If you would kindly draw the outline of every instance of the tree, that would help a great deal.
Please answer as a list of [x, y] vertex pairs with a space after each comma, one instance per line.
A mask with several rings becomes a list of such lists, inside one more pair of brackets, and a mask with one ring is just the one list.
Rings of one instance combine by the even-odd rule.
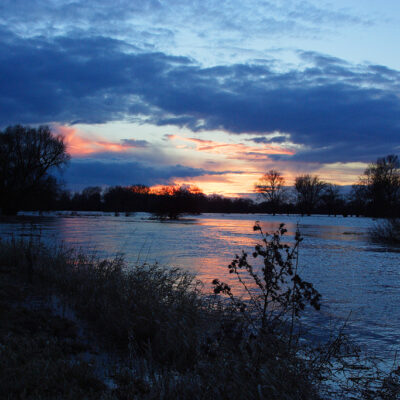
[[150, 187], [142, 184], [137, 184], [129, 186], [129, 188], [134, 194], [141, 195], [149, 195], [150, 191]]
[[111, 211], [118, 212], [136, 211], [134, 206], [135, 206], [134, 200], [136, 195], [129, 187], [117, 186], [107, 188], [104, 194], [104, 205], [106, 210]]
[[400, 162], [398, 156], [394, 155], [387, 155], [389, 156], [377, 159], [376, 163], [371, 163], [365, 171], [359, 182], [360, 186], [364, 188], [365, 200], [370, 213], [374, 216], [396, 216], [397, 208], [400, 202]]
[[295, 178], [295, 190], [297, 193], [297, 204], [302, 214], [306, 213], [310, 214], [318, 203], [320, 201], [321, 195], [326, 186], [326, 183], [320, 180], [318, 176], [313, 176], [309, 174], [299, 176]]
[[354, 214], [357, 216], [366, 214], [367, 202], [368, 197], [367, 190], [366, 186], [359, 183], [360, 184], [354, 184], [348, 196], [348, 202], [349, 210], [350, 214]]
[[321, 195], [321, 199], [325, 210], [323, 210], [329, 214], [327, 215], [335, 214], [335, 215], [342, 211], [344, 207], [344, 200], [340, 194], [340, 190], [338, 185], [332, 184], [326, 184], [326, 187]]
[[284, 186], [285, 180], [281, 173], [275, 169], [271, 169], [261, 177], [255, 185], [255, 190], [269, 205], [274, 215], [278, 211], [279, 207], [283, 201], [285, 196], [285, 190]]
[[170, 185], [172, 186], [164, 186], [158, 190], [153, 212], [158, 219], [178, 219], [183, 214], [199, 214], [201, 210], [201, 203], [205, 201], [205, 196], [198, 187], [191, 187], [186, 185], [178, 186]]
[[21, 208], [24, 198], [28, 198], [42, 190], [42, 188], [49, 188], [49, 182], [52, 182], [54, 188], [58, 188], [58, 185], [54, 185], [55, 180], [49, 173], [56, 168], [60, 168], [66, 164], [70, 158], [66, 151], [66, 146], [62, 137], [53, 135], [53, 134], [48, 126], [41, 126], [37, 128], [26, 127], [19, 125], [7, 127], [4, 131], [0, 131], [0, 208], [3, 214], [16, 214]]
[[91, 187], [87, 187], [83, 189], [81, 193], [75, 193], [72, 199], [73, 207], [74, 210], [97, 211], [102, 210], [102, 188], [98, 186]]

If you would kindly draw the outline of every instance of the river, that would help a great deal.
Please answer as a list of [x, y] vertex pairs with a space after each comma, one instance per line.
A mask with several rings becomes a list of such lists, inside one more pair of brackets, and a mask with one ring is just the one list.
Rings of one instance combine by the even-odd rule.
[[0, 234], [2, 238], [23, 235], [40, 235], [44, 242], [62, 242], [66, 245], [96, 253], [100, 257], [108, 257], [123, 253], [129, 263], [158, 263], [162, 265], [177, 266], [195, 272], [208, 289], [213, 278], [217, 278], [235, 285], [226, 268], [235, 255], [243, 250], [250, 251], [259, 240], [259, 233], [253, 231], [254, 221], [259, 221], [265, 231], [272, 232], [282, 221], [288, 229], [287, 242], [292, 243], [297, 226], [303, 238], [300, 249], [299, 263], [301, 276], [312, 283], [323, 296], [323, 305], [320, 312], [308, 313], [308, 319], [322, 335], [327, 333], [331, 327], [337, 327], [350, 316], [348, 329], [353, 338], [368, 350], [385, 357], [391, 357], [400, 344], [400, 248], [370, 243], [367, 231], [376, 223], [369, 218], [314, 216], [297, 216], [254, 214], [206, 214], [190, 217], [177, 221], [160, 222], [143, 213], [116, 216], [112, 214], [83, 212], [75, 215], [66, 212], [45, 214], [40, 216], [35, 213], [27, 213], [14, 218], [4, 217], [0, 219]]

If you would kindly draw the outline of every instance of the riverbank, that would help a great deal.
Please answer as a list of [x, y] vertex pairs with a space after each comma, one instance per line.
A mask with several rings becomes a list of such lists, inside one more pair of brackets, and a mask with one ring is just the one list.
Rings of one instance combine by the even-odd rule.
[[51, 307], [50, 294], [42, 288], [35, 279], [35, 284], [30, 283], [23, 274], [12, 266], [3, 263], [0, 267], [0, 374], [1, 399], [53, 399], [57, 398], [74, 399], [80, 398], [99, 399], [102, 393], [106, 393], [106, 386], [100, 378], [93, 367], [92, 361], [97, 355], [96, 351], [87, 339], [80, 332], [79, 326], [71, 319], [58, 315], [55, 309]]
[[39, 242], [31, 238], [25, 241], [0, 242], [1, 363], [0, 368], [1, 386], [7, 398], [40, 399], [74, 399], [78, 398], [115, 399], [189, 399], [320, 399], [322, 395], [327, 365], [340, 353], [329, 344], [311, 361], [311, 353], [304, 354], [305, 346], [289, 352], [285, 335], [248, 335], [249, 327], [245, 315], [215, 297], [202, 292], [201, 284], [191, 275], [179, 269], [169, 269], [154, 265], [127, 266], [122, 259], [100, 260], [60, 247], [47, 249]]

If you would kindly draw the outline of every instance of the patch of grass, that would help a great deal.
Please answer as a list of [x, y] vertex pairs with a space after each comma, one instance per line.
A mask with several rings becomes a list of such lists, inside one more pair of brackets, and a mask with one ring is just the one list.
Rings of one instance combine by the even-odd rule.
[[23, 335], [18, 335], [2, 341], [0, 349], [0, 385], [4, 398], [15, 399], [75, 399], [79, 398], [98, 399], [101, 395], [106, 393], [106, 386], [93, 372], [90, 366], [86, 362], [69, 359], [65, 351], [65, 347], [54, 337], [45, 335], [34, 337]]
[[111, 393], [88, 362], [79, 359], [79, 355], [91, 351], [90, 347], [79, 339], [77, 326], [72, 321], [53, 314], [46, 304], [47, 294], [31, 284], [12, 267], [5, 267], [3, 263], [0, 272], [0, 386], [1, 390], [0, 397], [6, 399], [73, 399], [81, 398], [92, 399], [99, 399]]

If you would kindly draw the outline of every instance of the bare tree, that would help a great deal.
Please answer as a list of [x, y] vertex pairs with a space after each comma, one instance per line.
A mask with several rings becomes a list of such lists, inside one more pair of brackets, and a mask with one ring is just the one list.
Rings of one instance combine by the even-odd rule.
[[359, 181], [359, 185], [364, 188], [365, 200], [369, 207], [370, 211], [374, 216], [396, 216], [396, 210], [400, 202], [400, 161], [397, 155], [389, 155], [385, 157], [377, 159], [376, 163], [371, 163], [365, 171]]
[[322, 194], [321, 195], [321, 199], [328, 214], [329, 215], [333, 214], [337, 214], [343, 206], [343, 199], [340, 193], [340, 189], [338, 185], [328, 183], [326, 186]]
[[264, 200], [268, 202], [271, 208], [274, 215], [275, 215], [283, 201], [285, 196], [285, 190], [284, 186], [285, 180], [281, 173], [275, 169], [271, 169], [264, 174], [255, 185], [255, 190]]
[[321, 195], [327, 184], [319, 179], [319, 177], [315, 175], [306, 174], [296, 177], [294, 186], [297, 196], [297, 204], [302, 213], [310, 214], [318, 203], [320, 201]]
[[15, 214], [19, 209], [23, 198], [30, 196], [34, 193], [39, 191], [51, 181], [56, 181], [48, 174], [52, 169], [61, 167], [68, 162], [69, 156], [66, 151], [66, 146], [61, 136], [54, 136], [48, 126], [41, 126], [37, 128], [25, 127], [18, 125], [11, 126], [0, 132], [0, 205], [1, 211], [5, 214]]

